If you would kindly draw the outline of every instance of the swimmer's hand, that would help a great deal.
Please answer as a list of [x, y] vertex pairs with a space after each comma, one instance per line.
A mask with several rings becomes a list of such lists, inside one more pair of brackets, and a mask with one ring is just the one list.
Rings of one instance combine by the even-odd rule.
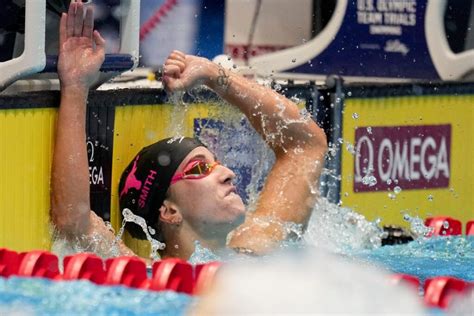
[[202, 84], [209, 85], [213, 71], [218, 66], [205, 58], [190, 55], [186, 55], [180, 51], [174, 50], [165, 61], [163, 75], [163, 82], [167, 90], [171, 92], [191, 89], [194, 85]]
[[68, 13], [63, 13], [60, 22], [60, 37], [59, 50], [58, 73], [62, 87], [76, 86], [82, 88], [88, 88], [97, 78], [99, 74], [99, 70], [105, 58], [105, 41], [98, 32], [93, 30], [94, 26], [93, 12], [92, 7], [87, 7], [86, 13], [84, 18], [84, 6], [81, 0], [77, 2], [71, 2]]

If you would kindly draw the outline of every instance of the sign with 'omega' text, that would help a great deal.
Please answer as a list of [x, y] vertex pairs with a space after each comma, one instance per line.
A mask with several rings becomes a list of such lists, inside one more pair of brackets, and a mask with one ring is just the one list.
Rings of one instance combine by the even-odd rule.
[[450, 170], [451, 125], [421, 125], [419, 126], [362, 127], [357, 128], [355, 132], [355, 146], [356, 152], [354, 162], [354, 192], [382, 191], [398, 186], [404, 190], [412, 189], [445, 188], [449, 186]]

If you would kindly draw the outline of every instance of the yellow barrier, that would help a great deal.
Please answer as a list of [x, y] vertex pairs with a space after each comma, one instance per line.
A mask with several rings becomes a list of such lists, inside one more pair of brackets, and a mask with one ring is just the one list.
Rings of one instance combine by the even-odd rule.
[[474, 144], [471, 139], [474, 135], [474, 128], [472, 123], [474, 119], [474, 95], [443, 95], [427, 96], [374, 98], [366, 98], [362, 99], [352, 98], [346, 98], [343, 121], [343, 139], [354, 145], [356, 128], [402, 126], [401, 130], [415, 126], [439, 125], [450, 126], [451, 139], [450, 154], [450, 170], [449, 185], [443, 188], [407, 189], [401, 186], [402, 191], [398, 194], [392, 191], [396, 184], [391, 184], [391, 191], [383, 190], [379, 192], [355, 192], [354, 177], [356, 173], [354, 155], [344, 148], [342, 157], [342, 174], [341, 197], [343, 204], [353, 208], [370, 219], [381, 218], [383, 224], [391, 224], [407, 226], [407, 222], [403, 220], [403, 213], [423, 218], [436, 215], [450, 215], [464, 222], [474, 217], [474, 195], [472, 191], [474, 182], [474, 172], [472, 160], [474, 153]]
[[34, 249], [49, 249], [50, 245], [49, 218], [49, 204], [50, 170], [53, 145], [52, 143], [56, 114], [56, 109], [24, 109], [20, 110], [4, 110], [0, 111], [0, 166], [0, 247], [6, 247], [18, 251], [24, 251]]

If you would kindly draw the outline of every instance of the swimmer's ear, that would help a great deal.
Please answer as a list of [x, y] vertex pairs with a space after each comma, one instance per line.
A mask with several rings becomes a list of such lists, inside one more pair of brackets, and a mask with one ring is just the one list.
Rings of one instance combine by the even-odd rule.
[[180, 225], [182, 223], [183, 219], [181, 214], [176, 204], [168, 200], [165, 200], [159, 210], [160, 215], [159, 216], [160, 221], [170, 224], [176, 225]]

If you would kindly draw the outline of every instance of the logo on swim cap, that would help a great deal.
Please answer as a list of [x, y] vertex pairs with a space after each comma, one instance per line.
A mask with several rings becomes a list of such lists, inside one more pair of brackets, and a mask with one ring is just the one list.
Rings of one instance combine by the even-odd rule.
[[134, 162], [132, 169], [128, 175], [126, 179], [124, 187], [120, 193], [120, 197], [128, 193], [129, 189], [134, 188], [132, 189], [140, 190], [141, 186], [142, 186], [142, 182], [137, 179], [135, 175], [137, 168], [137, 162], [140, 156], [138, 154]]

